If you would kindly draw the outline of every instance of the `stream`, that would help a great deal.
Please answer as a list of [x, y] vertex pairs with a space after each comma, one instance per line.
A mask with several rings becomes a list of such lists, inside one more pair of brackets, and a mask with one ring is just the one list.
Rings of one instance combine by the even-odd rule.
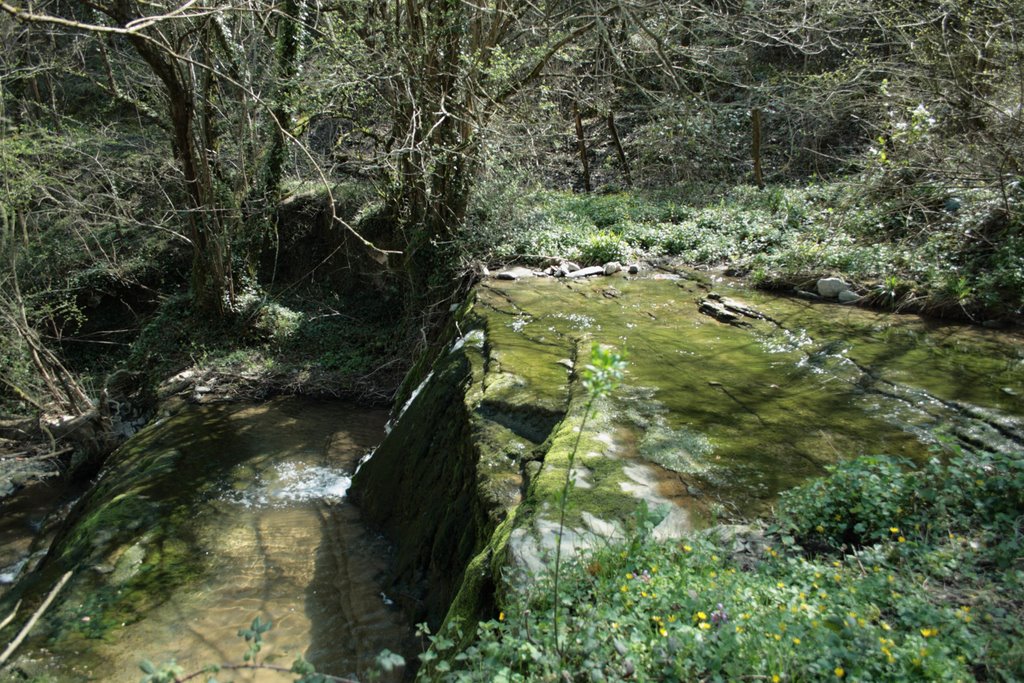
[[[134, 438], [151, 458], [162, 451], [174, 453], [173, 468], [153, 469], [124, 448], [113, 458], [151, 470], [145, 482], [133, 482], [119, 495], [159, 502], [156, 517], [173, 522], [162, 528], [149, 519], [125, 538], [109, 539], [102, 560], [80, 568], [78, 573], [102, 577], [112, 590], [74, 591], [54, 616], [60, 623], [56, 640], [32, 643], [15, 665], [26, 674], [58, 680], [139, 681], [142, 658], [158, 664], [173, 660], [188, 673], [211, 663], [240, 663], [246, 646], [236, 633], [256, 616], [273, 621], [259, 659], [286, 668], [301, 653], [323, 673], [363, 676], [383, 648], [402, 652], [409, 644], [410, 626], [379, 585], [391, 549], [361, 524], [358, 511], [344, 499], [357, 461], [382, 439], [386, 412], [352, 405], [285, 398], [258, 405], [191, 406]], [[237, 681], [293, 680], [281, 673], [243, 673], [230, 676]], [[107, 506], [98, 511], [114, 523], [126, 521]], [[25, 542], [6, 534], [5, 549]], [[4, 523], [15, 524], [16, 510]], [[118, 475], [107, 470], [104, 480]]]
[[[563, 484], [567, 450], [579, 445], [569, 538], [605, 538], [644, 501], [671, 511], [656, 531], [674, 537], [718, 522], [767, 514], [780, 491], [825, 472], [831, 463], [862, 453], [886, 453], [920, 461], [942, 455], [942, 443], [994, 450], [1018, 450], [1024, 442], [1024, 342], [1019, 334], [771, 295], [722, 278], [711, 280], [658, 275], [649, 278], [483, 283], [458, 334], [408, 399], [387, 438], [356, 480], [362, 513], [347, 500], [351, 478], [360, 459], [385, 439], [386, 412], [346, 404], [283, 397], [261, 404], [189, 405], [143, 429], [112, 456], [101, 476], [73, 508], [38, 567], [0, 597], [0, 615], [9, 612], [20, 591], [38, 601], [68, 567], [75, 577], [0, 680], [138, 681], [140, 660], [176, 661], [187, 674], [211, 663], [240, 663], [246, 646], [236, 633], [257, 617], [273, 620], [259, 661], [286, 668], [301, 654], [324, 673], [365, 678], [384, 648], [412, 658], [416, 649], [406, 612], [425, 612], [439, 622], [459, 587], [456, 582], [495, 524], [528, 495], [534, 508], [517, 518], [509, 551], [525, 564], [543, 554], [553, 523], [542, 516]], [[613, 344], [629, 352], [626, 379], [589, 423], [581, 442], [575, 431], [571, 384], [591, 341]], [[0, 582], [11, 583], [31, 549], [49, 501], [62, 494], [42, 487], [5, 508], [0, 527]], [[361, 513], [400, 542], [397, 553], [361, 522]], [[263, 671], [235, 681], [285, 681], [291, 677]], [[717, 307], [733, 310], [731, 323], [707, 312]]]

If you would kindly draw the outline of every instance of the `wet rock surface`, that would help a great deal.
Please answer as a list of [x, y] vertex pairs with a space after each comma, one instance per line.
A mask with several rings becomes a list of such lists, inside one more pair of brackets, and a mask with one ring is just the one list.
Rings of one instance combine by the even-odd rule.
[[[558, 500], [572, 448], [580, 436], [563, 546], [566, 552], [619, 534], [641, 501], [663, 512], [657, 534], [669, 537], [725, 519], [745, 520], [768, 511], [779, 492], [823, 471], [830, 462], [865, 453], [886, 453], [924, 460], [941, 430], [963, 443], [991, 448], [1019, 448], [1024, 436], [1019, 392], [1024, 392], [1024, 356], [1021, 337], [979, 329], [765, 294], [729, 282], [674, 273], [655, 273], [650, 278], [593, 278], [543, 278], [519, 282], [489, 281], [478, 286], [457, 324], [459, 335], [433, 363], [434, 375], [407, 411], [404, 441], [389, 437], [355, 482], [370, 515], [397, 541], [406, 563], [393, 577], [403, 588], [448, 597], [428, 610], [435, 621], [443, 613], [469, 619], [487, 613], [488, 593], [500, 588], [501, 570], [510, 564], [535, 568], [555, 547]], [[578, 369], [587, 364], [592, 341], [627, 349], [629, 364], [624, 385], [600, 405], [579, 435], [584, 400]], [[440, 511], [433, 520], [423, 519], [423, 509]], [[440, 561], [443, 569], [422, 571]]]

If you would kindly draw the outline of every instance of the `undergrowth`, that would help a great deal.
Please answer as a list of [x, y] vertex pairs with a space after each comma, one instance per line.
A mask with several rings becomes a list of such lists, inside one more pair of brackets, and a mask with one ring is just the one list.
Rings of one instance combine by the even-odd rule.
[[218, 322], [199, 318], [193, 312], [188, 296], [183, 294], [166, 299], [136, 339], [126, 367], [146, 374], [154, 384], [183, 368], [197, 366], [228, 378], [259, 378], [266, 391], [346, 396], [377, 403], [388, 403], [408, 366], [408, 332], [402, 317], [394, 315], [397, 306], [386, 298], [322, 292], [294, 292], [278, 297], [256, 290], [239, 296], [237, 310]]
[[1024, 456], [956, 451], [945, 463], [936, 460], [917, 470], [909, 462], [886, 457], [863, 457], [834, 467], [830, 475], [785, 493], [765, 535], [747, 534], [745, 544], [722, 533], [706, 533], [679, 541], [654, 541], [649, 534], [657, 519], [645, 513], [631, 536], [563, 563], [560, 596], [563, 618], [557, 638], [552, 620], [552, 575], [514, 579], [501, 614], [479, 626], [476, 642], [456, 653], [454, 637], [430, 636], [433, 647], [420, 674], [423, 679], [460, 681], [749, 680], [782, 681], [821, 680], [1019, 680], [1024, 674], [1024, 517]]
[[749, 274], [756, 284], [772, 288], [800, 286], [812, 288], [817, 277], [836, 275], [848, 278], [865, 300], [882, 307], [972, 318], [1019, 314], [1024, 304], [1024, 190], [1015, 184], [1005, 191], [917, 188], [913, 197], [874, 197], [855, 182], [758, 189], [750, 186], [727, 188], [696, 186], [646, 193], [577, 194], [539, 189], [525, 196], [484, 184], [464, 234], [466, 248], [482, 260], [500, 263], [563, 257], [589, 265], [612, 261], [669, 258], [698, 266], [726, 265]]

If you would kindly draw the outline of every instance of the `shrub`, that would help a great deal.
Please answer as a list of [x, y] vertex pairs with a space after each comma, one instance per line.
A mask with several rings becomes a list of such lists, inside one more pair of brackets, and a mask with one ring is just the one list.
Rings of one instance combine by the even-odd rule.
[[[478, 628], [476, 641], [458, 652], [452, 635], [428, 636], [433, 648], [425, 657], [421, 678], [447, 681], [664, 680], [1018, 680], [1024, 673], [1023, 623], [1024, 573], [1020, 567], [1024, 481], [1024, 455], [953, 452], [946, 464], [937, 459], [919, 469], [902, 459], [880, 456], [860, 458], [834, 467], [828, 477], [801, 486], [782, 497], [773, 533], [759, 550], [754, 536], [739, 546], [719, 533], [700, 534], [681, 541], [656, 542], [649, 535], [657, 519], [642, 511], [629, 538], [582, 554], [563, 565], [559, 602], [566, 620], [560, 625], [552, 622], [552, 574], [514, 578], [501, 613]], [[815, 538], [818, 553], [810, 553], [800, 543]]]

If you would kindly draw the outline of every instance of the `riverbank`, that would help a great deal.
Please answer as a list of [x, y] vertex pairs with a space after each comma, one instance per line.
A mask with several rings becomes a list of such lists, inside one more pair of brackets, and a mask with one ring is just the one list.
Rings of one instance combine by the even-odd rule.
[[838, 182], [770, 187], [691, 185], [662, 190], [581, 194], [543, 189], [529, 191], [491, 186], [478, 197], [478, 222], [467, 225], [464, 240], [476, 258], [489, 263], [525, 262], [536, 266], [555, 256], [587, 266], [613, 261], [675, 262], [689, 267], [726, 269], [766, 289], [813, 291], [816, 280], [833, 276], [845, 279], [861, 304], [897, 312], [912, 312], [997, 326], [1021, 324], [1024, 305], [1024, 245], [1021, 235], [1024, 189], [1016, 185], [1006, 194], [975, 190], [923, 197], [873, 194], [872, 185], [851, 178]]

